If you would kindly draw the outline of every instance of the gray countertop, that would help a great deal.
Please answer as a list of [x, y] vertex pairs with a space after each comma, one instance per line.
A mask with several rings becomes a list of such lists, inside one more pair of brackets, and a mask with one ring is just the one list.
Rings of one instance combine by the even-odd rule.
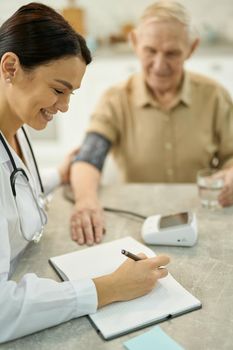
[[[112, 207], [135, 211], [148, 216], [158, 213], [172, 213], [191, 209], [197, 213], [199, 236], [198, 243], [192, 248], [157, 246], [151, 247], [157, 253], [165, 252], [171, 256], [170, 271], [179, 282], [202, 302], [203, 306], [201, 310], [195, 311], [160, 324], [161, 328], [187, 350], [214, 350], [233, 349], [233, 208], [221, 209], [217, 211], [209, 211], [200, 207], [197, 195], [196, 185], [137, 185], [132, 184], [106, 187], [101, 188], [101, 200], [104, 205]], [[25, 273], [34, 272], [43, 277], [59, 279], [48, 263], [49, 257], [62, 254], [79, 249], [84, 249], [71, 241], [69, 234], [69, 216], [73, 205], [63, 198], [62, 190], [58, 190], [55, 194], [49, 212], [49, 223], [42, 241], [37, 245], [31, 243], [22, 259], [13, 278], [18, 281]], [[150, 329], [150, 327], [107, 342], [102, 340], [91, 325], [87, 317], [82, 317], [63, 324], [11, 342], [1, 345], [1, 349], [43, 349], [69, 350], [73, 349], [86, 350], [118, 350], [123, 349], [123, 342]], [[142, 221], [123, 214], [106, 213], [107, 231], [104, 242], [130, 235], [141, 241], [140, 233]]]

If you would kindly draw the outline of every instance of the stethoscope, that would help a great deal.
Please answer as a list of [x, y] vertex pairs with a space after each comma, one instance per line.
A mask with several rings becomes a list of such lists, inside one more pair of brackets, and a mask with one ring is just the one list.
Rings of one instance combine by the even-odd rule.
[[[38, 243], [43, 235], [44, 227], [47, 222], [47, 215], [44, 208], [46, 207], [46, 200], [44, 194], [44, 190], [39, 170], [35, 157], [31, 144], [24, 128], [21, 127], [25, 138], [29, 147], [36, 171], [41, 191], [41, 195], [37, 198], [30, 184], [29, 179], [24, 169], [17, 167], [15, 161], [7, 144], [0, 131], [0, 139], [9, 157], [13, 170], [10, 176], [10, 183], [13, 195], [15, 199], [17, 208], [16, 193], [16, 180], [18, 176], [22, 176], [29, 188], [36, 205], [40, 218], [41, 222], [41, 226], [40, 230], [31, 237], [30, 238], [25, 234], [21, 224], [20, 223], [21, 232], [24, 238], [28, 241], [33, 241], [36, 243]], [[19, 216], [19, 222], [20, 220], [20, 214]], [[18, 213], [19, 215], [19, 210]]]

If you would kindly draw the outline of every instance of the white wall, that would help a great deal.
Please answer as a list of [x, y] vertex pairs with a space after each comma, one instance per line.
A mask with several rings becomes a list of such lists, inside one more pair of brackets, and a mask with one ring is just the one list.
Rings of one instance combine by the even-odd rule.
[[[76, 3], [86, 10], [86, 14], [88, 31], [91, 36], [106, 37], [109, 33], [113, 33], [118, 31], [122, 24], [129, 21], [134, 23], [139, 16], [141, 12], [147, 5], [152, 3], [154, 1], [148, 0], [80, 0]], [[194, 21], [197, 25], [202, 35], [205, 35], [207, 30], [212, 32], [216, 31], [225, 36], [233, 40], [233, 0], [180, 0], [190, 11], [193, 17]], [[31, 1], [19, 0], [0, 0], [0, 23], [2, 22], [20, 6], [30, 2]], [[45, 3], [59, 10], [66, 6], [69, 2], [65, 0], [43, 0], [37, 2]]]
[[[40, 165], [51, 165], [56, 164], [69, 149], [80, 144], [91, 112], [99, 96], [106, 87], [117, 81], [122, 80], [134, 70], [137, 65], [134, 56], [122, 56], [114, 57], [110, 58], [102, 57], [96, 60], [88, 67], [88, 71], [84, 79], [81, 90], [72, 97], [69, 112], [65, 115], [60, 115], [49, 126], [46, 130], [41, 132], [37, 141], [38, 135], [34, 140], [34, 147], [39, 160]], [[76, 3], [85, 9], [87, 16], [87, 27], [91, 36], [106, 37], [110, 34], [118, 31], [122, 24], [129, 21], [134, 22], [144, 8], [154, 1], [148, 0], [81, 0]], [[193, 16], [194, 20], [203, 36], [211, 33], [210, 29], [224, 35], [233, 41], [233, 0], [181, 0], [190, 10]], [[233, 93], [233, 86], [232, 55], [220, 58], [211, 56], [211, 60], [197, 58], [189, 62], [192, 68], [203, 73], [209, 72], [211, 76], [219, 80]], [[19, 7], [30, 2], [23, 0], [0, 0], [0, 24], [8, 17]], [[64, 0], [46, 0], [38, 2], [47, 4], [59, 10], [66, 6], [68, 2]], [[205, 26], [209, 26], [209, 32], [205, 31]]]

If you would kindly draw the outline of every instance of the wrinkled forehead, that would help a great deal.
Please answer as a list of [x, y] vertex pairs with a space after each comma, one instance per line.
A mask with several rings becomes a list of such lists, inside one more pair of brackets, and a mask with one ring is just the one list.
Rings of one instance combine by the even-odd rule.
[[145, 19], [138, 25], [137, 30], [137, 35], [139, 40], [145, 40], [153, 37], [158, 39], [170, 41], [177, 41], [181, 42], [186, 43], [190, 42], [187, 27], [180, 22], [174, 19], [162, 19], [155, 17], [151, 17], [146, 19]]

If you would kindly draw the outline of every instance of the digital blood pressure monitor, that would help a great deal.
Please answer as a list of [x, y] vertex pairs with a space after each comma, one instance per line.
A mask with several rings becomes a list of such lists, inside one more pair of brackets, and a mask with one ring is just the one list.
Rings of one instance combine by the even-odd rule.
[[144, 222], [142, 228], [142, 237], [145, 242], [149, 244], [163, 245], [184, 246], [192, 246], [196, 243], [197, 239], [197, 227], [196, 214], [189, 212], [183, 212], [165, 216], [160, 215], [156, 215], [148, 217]]

